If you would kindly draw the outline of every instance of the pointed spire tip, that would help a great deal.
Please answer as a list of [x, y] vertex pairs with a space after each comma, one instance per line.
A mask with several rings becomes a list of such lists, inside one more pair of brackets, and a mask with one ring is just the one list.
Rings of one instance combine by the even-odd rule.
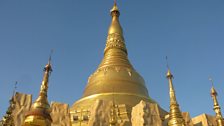
[[211, 81], [212, 87], [214, 87], [214, 83], [212, 78], [213, 77], [209, 76], [209, 81]]
[[18, 82], [16, 81], [14, 85], [13, 96], [14, 96], [16, 91]]
[[110, 10], [112, 17], [114, 14], [118, 16], [120, 15], [119, 10], [117, 6], [117, 4], [116, 0], [114, 0], [114, 4], [111, 10]]
[[48, 61], [49, 65], [51, 62], [52, 55], [54, 51], [55, 50], [51, 49]]
[[166, 55], [166, 62], [168, 71], [166, 77], [172, 79], [173, 77], [172, 73], [171, 73], [168, 61], [168, 57]]
[[211, 82], [212, 86], [211, 91], [211, 95], [217, 95], [217, 93], [214, 87], [214, 83], [212, 78], [210, 76], [209, 79]]
[[52, 72], [52, 68], [51, 64], [52, 56], [54, 50], [52, 49], [49, 56], [48, 62], [44, 69], [44, 71]]

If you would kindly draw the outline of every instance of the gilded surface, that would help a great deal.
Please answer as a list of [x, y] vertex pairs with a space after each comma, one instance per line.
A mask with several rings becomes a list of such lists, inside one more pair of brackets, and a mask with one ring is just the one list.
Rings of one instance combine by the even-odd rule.
[[182, 115], [185, 121], [186, 126], [194, 126], [193, 122], [190, 116], [189, 112], [182, 112]]
[[73, 120], [72, 126], [110, 126], [108, 125], [115, 126], [130, 126], [131, 124], [130, 118], [128, 114], [131, 111], [127, 111], [127, 106], [123, 104], [117, 104], [112, 101], [96, 100], [89, 109], [83, 109], [85, 108], [78, 109], [75, 111], [71, 112], [71, 116]]
[[[73, 113], [81, 109], [85, 110], [89, 110], [92, 105], [94, 104], [97, 99], [102, 100], [106, 102], [110, 102], [115, 98], [116, 103], [122, 105], [120, 104], [126, 105], [126, 110], [129, 111], [128, 116], [130, 121], [131, 111], [132, 107], [139, 103], [142, 100], [150, 102], [155, 103], [148, 95], [148, 91], [145, 85], [144, 79], [135, 71], [128, 59], [126, 46], [125, 45], [125, 41], [123, 35], [123, 31], [121, 26], [119, 22], [119, 17], [120, 13], [116, 4], [115, 3], [111, 11], [112, 21], [108, 31], [108, 35], [106, 43], [106, 46], [104, 50], [104, 57], [101, 62], [97, 70], [90, 76], [82, 98], [74, 103], [70, 110], [72, 114]], [[71, 121], [74, 122], [74, 120]]]
[[51, 103], [51, 111], [52, 109], [51, 114], [52, 122], [51, 126], [71, 126], [70, 118], [69, 105], [67, 104], [60, 103], [56, 102], [52, 102], [54, 103]]
[[118, 115], [119, 117], [118, 112], [117, 105], [115, 105], [114, 101], [111, 106], [110, 112], [110, 116], [109, 121], [110, 126], [116, 126], [118, 123]]
[[90, 76], [82, 98], [74, 103], [70, 110], [68, 104], [54, 103], [50, 106], [47, 99], [48, 83], [49, 76], [52, 71], [50, 61], [46, 66], [44, 70], [45, 71], [38, 98], [31, 107], [32, 98], [31, 95], [27, 95], [16, 93], [4, 118], [5, 124], [0, 124], [0, 126], [21, 126], [24, 119], [24, 113], [29, 111], [26, 115], [24, 126], [103, 126], [169, 126], [223, 126], [223, 119], [220, 107], [217, 100], [217, 93], [213, 86], [211, 90], [211, 94], [214, 104], [215, 117], [205, 114], [203, 114], [191, 119], [189, 113], [181, 113], [179, 106], [176, 99], [175, 92], [172, 81], [173, 77], [169, 69], [166, 77], [169, 79], [170, 111], [169, 115], [168, 113], [159, 107], [159, 105], [149, 97], [147, 88], [146, 89], [144, 80], [135, 70], [128, 59], [128, 54], [122, 28], [119, 21], [120, 13], [116, 4], [116, 2], [111, 10], [112, 21], [108, 31], [108, 34], [104, 51], [104, 56], [97, 70]]
[[[110, 105], [107, 103], [101, 100], [96, 100], [94, 104], [91, 107], [90, 111], [91, 113], [89, 121], [87, 125], [88, 126], [109, 126], [109, 121], [110, 109]], [[74, 126], [76, 126], [75, 124]]]
[[206, 114], [202, 114], [198, 116], [197, 116], [193, 118], [192, 119], [192, 123], [193, 121], [194, 126], [217, 126], [216, 118], [213, 116]]
[[12, 99], [10, 101], [10, 106], [6, 113], [6, 116], [4, 116], [2, 122], [1, 120], [0, 126], [21, 126], [24, 120], [25, 113], [30, 109], [32, 102], [32, 96], [30, 95], [28, 95], [16, 92]]
[[211, 96], [213, 100], [214, 105], [213, 110], [215, 111], [216, 115], [217, 126], [224, 126], [224, 121], [222, 116], [221, 109], [218, 102], [217, 97], [218, 94], [217, 93], [214, 87], [215, 86], [212, 86], [211, 91]]
[[30, 95], [20, 93], [16, 92], [14, 98], [15, 104], [15, 108], [13, 112], [14, 118], [14, 120], [15, 126], [20, 126], [22, 125], [25, 118], [25, 113], [29, 111], [32, 103], [32, 96]]
[[132, 112], [131, 123], [132, 121], [132, 126], [163, 126], [163, 122], [166, 114], [168, 113], [164, 111], [157, 105], [159, 104], [153, 103], [142, 101], [140, 103], [133, 107]]
[[50, 114], [51, 111], [50, 106], [47, 99], [48, 84], [49, 76], [52, 70], [51, 64], [50, 63], [50, 59], [48, 63], [45, 67], [44, 70], [44, 75], [40, 90], [39, 96], [33, 104], [32, 103], [31, 109], [26, 115], [25, 117], [24, 126], [30, 126], [34, 125], [41, 126], [50, 126], [52, 121]]
[[186, 125], [184, 120], [182, 116], [182, 114], [180, 110], [179, 106], [177, 102], [175, 92], [172, 81], [173, 76], [170, 71], [170, 69], [168, 69], [167, 76], [167, 78], [169, 82], [169, 86], [170, 102], [170, 109], [169, 118], [168, 125], [171, 126], [184, 126]]

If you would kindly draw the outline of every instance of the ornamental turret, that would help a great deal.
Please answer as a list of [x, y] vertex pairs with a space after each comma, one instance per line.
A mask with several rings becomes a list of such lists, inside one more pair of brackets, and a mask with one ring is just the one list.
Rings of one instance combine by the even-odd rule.
[[221, 109], [218, 102], [217, 98], [218, 94], [215, 89], [213, 85], [213, 82], [211, 78], [210, 79], [210, 80], [212, 83], [211, 93], [210, 91], [211, 95], [211, 96], [213, 100], [214, 105], [213, 110], [214, 110], [216, 114], [216, 118], [217, 126], [224, 126], [223, 117], [222, 116]]
[[182, 114], [180, 110], [179, 105], [177, 102], [174, 88], [172, 80], [173, 78], [173, 76], [169, 68], [166, 76], [169, 82], [169, 87], [170, 103], [170, 108], [169, 117], [168, 126], [185, 126], [185, 122], [183, 118]]
[[45, 126], [50, 126], [52, 121], [52, 119], [50, 115], [51, 110], [48, 101], [47, 97], [48, 87], [49, 77], [52, 71], [51, 62], [50, 63], [51, 59], [50, 57], [47, 65], [45, 66], [44, 71], [43, 81], [42, 82], [39, 95], [35, 102], [33, 103], [29, 112], [25, 115], [25, 119], [24, 124], [23, 126], [32, 126], [36, 125]]

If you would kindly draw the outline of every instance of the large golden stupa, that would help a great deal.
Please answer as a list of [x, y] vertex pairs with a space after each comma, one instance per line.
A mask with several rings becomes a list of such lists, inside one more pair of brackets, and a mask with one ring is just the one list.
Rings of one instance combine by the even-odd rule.
[[81, 108], [89, 108], [93, 103], [97, 99], [108, 101], [115, 99], [116, 103], [121, 104], [125, 104], [131, 107], [135, 106], [138, 103], [143, 100], [150, 102], [155, 102], [149, 97], [147, 87], [146, 89], [144, 80], [141, 76], [133, 67], [128, 59], [128, 53], [125, 44], [122, 28], [119, 22], [119, 17], [120, 13], [116, 4], [115, 3], [111, 11], [112, 21], [108, 31], [108, 35], [104, 52], [104, 57], [101, 62], [101, 63], [97, 69], [89, 78], [84, 92], [82, 98], [74, 103], [71, 109], [71, 111]]
[[141, 76], [133, 67], [130, 62], [128, 58], [128, 52], [125, 44], [125, 40], [123, 35], [123, 31], [119, 21], [120, 12], [116, 4], [116, 2], [110, 12], [112, 19], [111, 23], [109, 27], [108, 34], [106, 42], [106, 46], [104, 50], [104, 56], [99, 66], [95, 72], [89, 77], [85, 90], [81, 99], [75, 102], [72, 106], [70, 110], [72, 114], [78, 111], [84, 110], [87, 111], [89, 110], [96, 100], [102, 100], [105, 102], [109, 102], [114, 100], [115, 104], [120, 105], [125, 105], [129, 116], [130, 116], [132, 107], [133, 107], [137, 104], [142, 100], [147, 102], [154, 103], [156, 102], [149, 97], [147, 88], [146, 88], [144, 80]]
[[111, 24], [109, 27], [108, 34], [106, 42], [106, 46], [104, 50], [104, 56], [99, 66], [95, 72], [89, 77], [85, 90], [81, 99], [75, 102], [72, 106], [70, 110], [72, 115], [74, 114], [78, 114], [77, 111], [86, 111], [90, 110], [91, 106], [98, 100], [103, 100], [101, 101], [107, 102], [114, 101], [118, 105], [125, 105], [127, 110], [128, 116], [131, 116], [131, 109], [142, 100], [152, 103], [156, 103], [149, 97], [147, 87], [146, 89], [144, 80], [141, 76], [133, 67], [128, 59], [128, 52], [126, 47], [122, 28], [120, 24], [119, 19], [120, 13], [116, 4], [116, 2], [110, 12], [112, 19]]
[[112, 19], [111, 25], [109, 27], [108, 34], [104, 51], [104, 56], [97, 70], [90, 76], [82, 97], [70, 107], [68, 104], [53, 102], [49, 105], [47, 97], [48, 85], [49, 76], [52, 70], [50, 59], [44, 70], [44, 75], [39, 96], [32, 104], [32, 96], [30, 95], [19, 93], [15, 93], [10, 101], [10, 105], [6, 113], [6, 114], [0, 122], [0, 126], [224, 126], [223, 117], [221, 113], [221, 108], [218, 103], [217, 97], [217, 93], [214, 87], [212, 85], [211, 94], [214, 105], [215, 116], [204, 114], [191, 118], [189, 112], [182, 112], [177, 101], [173, 83], [173, 76], [169, 68], [166, 76], [168, 80], [170, 100], [170, 108], [169, 112], [162, 109], [154, 100], [150, 98], [144, 80], [138, 72], [133, 67], [128, 59], [128, 52], [126, 47], [122, 28], [119, 21], [120, 12], [115, 2], [110, 12]]

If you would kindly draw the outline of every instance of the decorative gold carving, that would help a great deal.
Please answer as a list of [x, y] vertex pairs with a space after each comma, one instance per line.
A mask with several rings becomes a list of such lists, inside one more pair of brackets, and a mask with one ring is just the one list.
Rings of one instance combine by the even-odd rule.
[[119, 72], [124, 71], [128, 72], [126, 73], [129, 74], [130, 77], [132, 75], [132, 71], [135, 72], [137, 72], [133, 69], [127, 68], [120, 66], [108, 66], [106, 67], [97, 69], [93, 74], [89, 76], [88, 81], [88, 83], [90, 79], [95, 75], [96, 75], [103, 70], [105, 73], [103, 74], [105, 74], [109, 71], [114, 71]]
[[115, 70], [118, 72], [120, 72], [121, 68], [119, 67], [115, 67]]
[[[146, 101], [141, 101], [141, 102], [132, 108], [132, 116], [131, 118], [132, 126], [163, 126], [163, 120], [162, 122], [163, 116], [167, 113], [162, 113], [162, 111], [160, 111], [160, 109], [157, 104], [145, 102]], [[164, 126], [166, 126], [165, 124]]]
[[121, 126], [127, 126], [131, 125], [131, 121], [130, 120], [131, 116], [130, 115], [130, 111], [128, 111], [127, 106], [124, 104], [118, 104], [117, 107], [117, 115], [118, 119], [117, 117], [118, 122], [120, 125]]
[[72, 122], [78, 124], [80, 126], [83, 124], [88, 124], [88, 123], [90, 116], [90, 111], [85, 109], [78, 109], [80, 110], [76, 110], [76, 111], [72, 113]]
[[109, 34], [107, 38], [106, 47], [104, 51], [106, 54], [107, 50], [108, 50], [112, 48], [117, 48], [122, 50], [127, 53], [127, 50], [125, 45], [123, 36], [116, 33], [112, 33], [114, 34]]
[[13, 115], [15, 126], [20, 126], [22, 125], [25, 118], [25, 114], [29, 111], [32, 103], [32, 95], [29, 95], [16, 92], [14, 96], [15, 107], [13, 111]]
[[51, 126], [71, 126], [70, 113], [69, 109], [69, 105], [67, 104], [60, 103], [56, 102], [52, 102], [54, 103], [51, 103], [51, 115], [52, 121]]
[[118, 118], [118, 112], [117, 107], [114, 103], [114, 101], [111, 107], [110, 118], [109, 124], [110, 122], [110, 126], [116, 126], [118, 122], [117, 120]]
[[[102, 100], [96, 100], [92, 105], [90, 109], [90, 115], [88, 125], [84, 125], [87, 126], [107, 126], [109, 125], [109, 121], [110, 105], [108, 103]], [[77, 126], [79, 125], [75, 125], [73, 126]]]

